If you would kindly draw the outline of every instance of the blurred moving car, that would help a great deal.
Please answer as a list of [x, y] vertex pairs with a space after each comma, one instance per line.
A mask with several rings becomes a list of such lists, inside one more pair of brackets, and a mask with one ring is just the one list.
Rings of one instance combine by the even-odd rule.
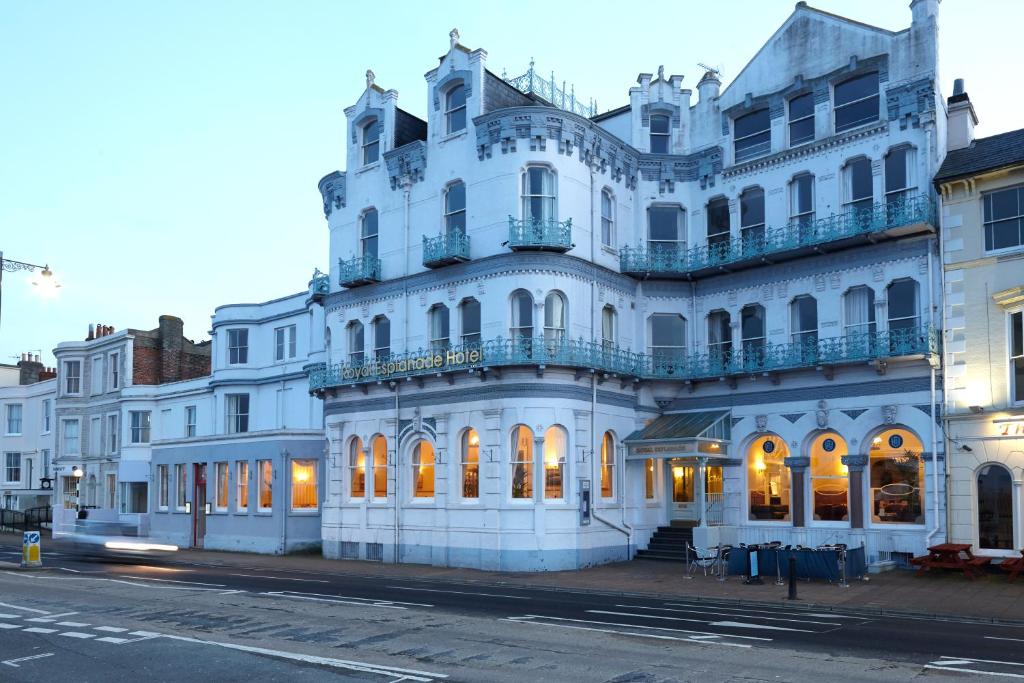
[[178, 546], [160, 542], [138, 535], [136, 526], [115, 521], [86, 519], [76, 519], [73, 531], [61, 537], [61, 544], [69, 547], [78, 554], [102, 557], [121, 558], [166, 556], [171, 555], [178, 551]]

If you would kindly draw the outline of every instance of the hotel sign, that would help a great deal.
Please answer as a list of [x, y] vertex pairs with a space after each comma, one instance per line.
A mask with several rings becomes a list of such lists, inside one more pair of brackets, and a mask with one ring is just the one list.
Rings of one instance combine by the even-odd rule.
[[357, 367], [344, 367], [341, 371], [341, 379], [351, 381], [398, 376], [427, 371], [441, 371], [475, 367], [484, 361], [483, 349], [471, 349], [462, 351], [450, 350], [436, 352], [410, 358], [373, 362]]
[[1024, 437], [1024, 421], [1007, 421], [1003, 422], [997, 423], [997, 428], [999, 436], [1008, 436], [1012, 437], [1017, 436]]

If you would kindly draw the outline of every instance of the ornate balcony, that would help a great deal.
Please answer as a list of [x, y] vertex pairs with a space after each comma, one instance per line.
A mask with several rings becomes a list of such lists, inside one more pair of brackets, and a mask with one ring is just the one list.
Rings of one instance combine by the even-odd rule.
[[462, 232], [453, 232], [446, 234], [442, 234], [432, 238], [423, 237], [423, 265], [430, 268], [434, 268], [459, 262], [464, 262], [470, 260], [470, 237]]
[[381, 277], [381, 263], [380, 259], [370, 255], [365, 255], [347, 260], [339, 259], [339, 285], [349, 288], [374, 282], [379, 282]]
[[564, 253], [575, 247], [571, 240], [571, 218], [564, 221], [550, 220], [519, 220], [509, 216], [509, 235], [508, 246], [514, 251], [536, 250]]
[[385, 360], [368, 358], [361, 362], [317, 366], [310, 371], [310, 391], [315, 392], [331, 387], [362, 384], [403, 378], [508, 366], [556, 366], [590, 370], [629, 379], [698, 381], [729, 377], [850, 364], [874, 363], [882, 368], [888, 359], [915, 357], [933, 358], [939, 352], [936, 331], [927, 325], [880, 332], [872, 332], [783, 344], [748, 345], [726, 353], [706, 354], [653, 355], [634, 352], [598, 342], [548, 338], [498, 338], [484, 342], [390, 355]]
[[890, 238], [930, 229], [934, 226], [934, 204], [928, 196], [920, 195], [874, 205], [870, 208], [854, 210], [810, 221], [790, 223], [783, 227], [713, 245], [705, 245], [688, 250], [652, 249], [645, 246], [623, 247], [620, 256], [620, 271], [638, 277], [656, 276], [693, 278], [756, 265], [761, 263], [786, 260], [810, 253], [823, 247], [836, 248], [871, 240]]

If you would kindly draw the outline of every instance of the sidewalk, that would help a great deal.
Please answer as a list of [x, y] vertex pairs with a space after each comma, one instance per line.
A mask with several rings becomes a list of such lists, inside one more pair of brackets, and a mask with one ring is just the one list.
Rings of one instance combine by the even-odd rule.
[[[711, 599], [753, 603], [785, 604], [791, 608], [837, 609], [908, 615], [953, 617], [1024, 624], [1024, 581], [1008, 584], [1005, 572], [996, 571], [971, 582], [958, 572], [933, 572], [918, 578], [912, 571], [898, 570], [870, 576], [868, 581], [852, 580], [848, 589], [821, 581], [798, 581], [798, 602], [787, 601], [787, 586], [775, 586], [773, 577], [765, 576], [762, 586], [745, 586], [740, 577], [732, 576], [724, 582], [698, 574], [692, 579], [686, 579], [684, 565], [646, 560], [617, 563], [583, 570], [533, 573], [495, 572], [421, 565], [395, 565], [361, 561], [328, 560], [316, 555], [273, 556], [213, 551], [187, 550], [179, 553], [179, 561], [215, 565], [413, 580], [442, 580], [482, 584], [591, 591], [606, 593], [643, 595], [669, 599]], [[21, 536], [0, 533], [0, 545], [20, 546]], [[47, 545], [44, 539], [43, 562], [47, 564]]]

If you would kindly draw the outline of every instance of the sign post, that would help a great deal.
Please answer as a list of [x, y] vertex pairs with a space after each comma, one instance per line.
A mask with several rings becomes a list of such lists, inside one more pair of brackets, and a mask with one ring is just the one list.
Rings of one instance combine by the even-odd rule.
[[28, 531], [23, 533], [23, 545], [21, 567], [42, 567], [41, 556], [40, 531]]

